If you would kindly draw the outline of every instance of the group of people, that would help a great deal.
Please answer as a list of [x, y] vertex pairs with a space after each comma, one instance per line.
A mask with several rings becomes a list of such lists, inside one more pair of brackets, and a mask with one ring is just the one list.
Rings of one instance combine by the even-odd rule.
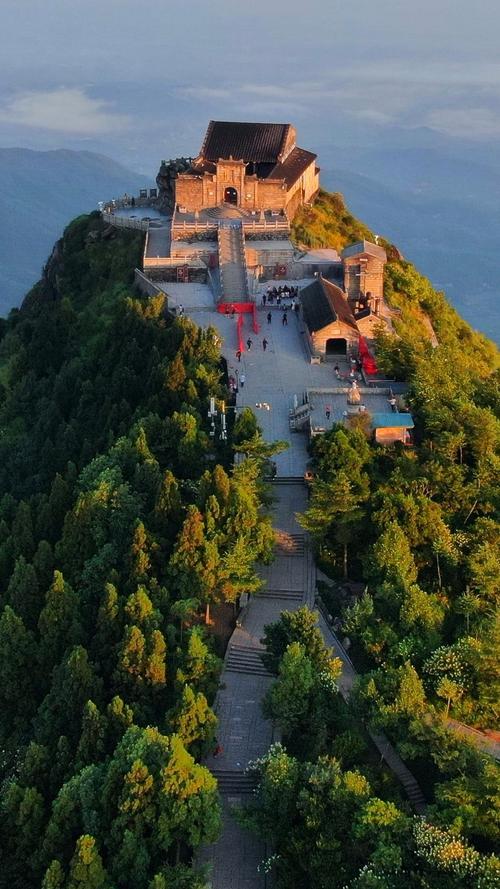
[[262, 297], [262, 305], [264, 306], [276, 303], [277, 306], [281, 306], [283, 300], [287, 300], [291, 299], [294, 303], [293, 308], [295, 308], [296, 301], [298, 300], [298, 287], [292, 287], [287, 284], [278, 286], [278, 289], [275, 285], [274, 287], [269, 286]]
[[342, 374], [338, 363], [335, 364], [334, 368], [334, 372], [337, 379], [347, 379], [354, 380], [361, 371], [362, 369], [362, 364], [361, 360], [357, 358], [351, 357], [349, 362], [350, 368], [348, 375]]

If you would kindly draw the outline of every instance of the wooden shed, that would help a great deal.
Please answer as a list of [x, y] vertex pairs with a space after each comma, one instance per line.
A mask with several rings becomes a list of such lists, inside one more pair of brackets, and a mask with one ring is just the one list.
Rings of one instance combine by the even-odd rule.
[[411, 440], [410, 430], [414, 428], [414, 422], [410, 413], [383, 412], [373, 414], [371, 418], [371, 424], [374, 431], [375, 441], [380, 444], [389, 445], [399, 441], [405, 444], [409, 444]]

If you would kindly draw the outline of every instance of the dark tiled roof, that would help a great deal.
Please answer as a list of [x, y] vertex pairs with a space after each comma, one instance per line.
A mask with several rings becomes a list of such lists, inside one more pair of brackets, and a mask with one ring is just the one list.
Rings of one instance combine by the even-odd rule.
[[341, 254], [342, 258], [352, 257], [360, 255], [364, 253], [377, 257], [385, 262], [387, 259], [387, 255], [384, 248], [371, 242], [365, 240], [360, 242], [350, 245], [343, 250]]
[[321, 277], [300, 292], [300, 300], [302, 305], [304, 318], [308, 328], [311, 333], [321, 330], [329, 324], [338, 320], [358, 331], [356, 322], [343, 291], [336, 285]]
[[210, 121], [200, 155], [204, 159], [215, 162], [221, 158], [227, 159], [231, 156], [235, 159], [258, 163], [277, 163], [286, 141], [290, 124], [232, 122]]
[[304, 172], [316, 159], [317, 155], [301, 148], [295, 147], [285, 160], [284, 162], [279, 162], [268, 175], [271, 178], [284, 179], [289, 189]]

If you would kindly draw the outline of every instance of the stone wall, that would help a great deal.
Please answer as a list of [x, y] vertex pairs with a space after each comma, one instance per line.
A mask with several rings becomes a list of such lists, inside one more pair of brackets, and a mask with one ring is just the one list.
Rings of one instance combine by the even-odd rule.
[[193, 212], [203, 206], [203, 177], [199, 176], [185, 175], [180, 175], [175, 181], [176, 193], [176, 204], [180, 207], [185, 207], [189, 212]]
[[359, 334], [356, 330], [340, 321], [337, 320], [318, 331], [311, 334], [311, 340], [313, 352], [323, 356], [326, 352], [326, 344], [328, 339], [345, 339], [347, 344], [347, 349], [357, 349], [359, 338]]

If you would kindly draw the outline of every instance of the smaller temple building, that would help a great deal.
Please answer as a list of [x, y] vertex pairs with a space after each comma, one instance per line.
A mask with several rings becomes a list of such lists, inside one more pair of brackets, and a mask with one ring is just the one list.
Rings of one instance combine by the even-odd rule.
[[355, 312], [370, 309], [375, 315], [379, 314], [379, 309], [383, 296], [384, 267], [387, 260], [387, 255], [385, 249], [377, 244], [365, 240], [348, 246], [341, 253], [344, 272], [344, 288], [351, 307]]
[[199, 155], [194, 159], [188, 171], [179, 173], [175, 182], [175, 202], [177, 211], [191, 213], [209, 208], [228, 205], [252, 212], [269, 210], [284, 214], [290, 220], [301, 205], [312, 200], [319, 190], [319, 170], [316, 164], [317, 155], [297, 146], [295, 128], [289, 124], [210, 121]]
[[[384, 263], [381, 258], [377, 258], [378, 268], [372, 273], [371, 284], [373, 291], [368, 293], [356, 282], [356, 296], [349, 288], [351, 276], [350, 267], [343, 258], [344, 289], [332, 281], [321, 275], [313, 282], [301, 290], [300, 295], [301, 310], [311, 355], [322, 360], [330, 360], [346, 355], [351, 351], [357, 351], [361, 338], [371, 342], [377, 329], [388, 327], [382, 313], [383, 305], [383, 273]], [[348, 249], [356, 256], [361, 245], [354, 245]], [[378, 296], [372, 298], [372, 292]]]
[[357, 348], [359, 337], [359, 332], [354, 315], [343, 291], [335, 284], [320, 276], [317, 280], [301, 290], [300, 295], [301, 310], [312, 355], [320, 356], [326, 358], [334, 358], [338, 356], [345, 356], [350, 349]]

